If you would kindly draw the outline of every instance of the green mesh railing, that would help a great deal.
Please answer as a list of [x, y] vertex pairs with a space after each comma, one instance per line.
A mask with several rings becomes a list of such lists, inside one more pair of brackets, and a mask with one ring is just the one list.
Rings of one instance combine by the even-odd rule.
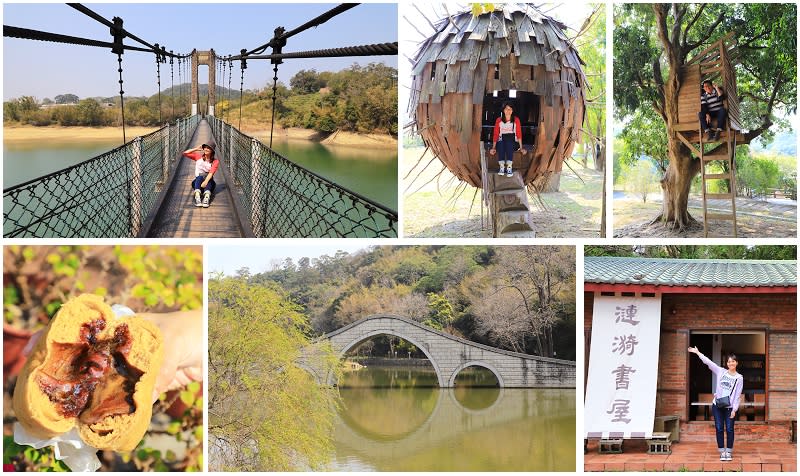
[[255, 237], [397, 237], [397, 213], [369, 199], [342, 187], [290, 161], [255, 139], [242, 133], [230, 125], [214, 117], [207, 118], [217, 141], [217, 151], [225, 158], [223, 162], [236, 199], [249, 220]]
[[168, 182], [175, 169], [176, 160], [192, 136], [199, 121], [199, 116], [192, 116], [164, 126], [155, 132], [135, 139], [114, 150], [70, 167], [4, 190], [4, 216], [3, 231], [4, 237], [136, 237], [150, 214], [155, 213], [154, 207], [159, 193]]

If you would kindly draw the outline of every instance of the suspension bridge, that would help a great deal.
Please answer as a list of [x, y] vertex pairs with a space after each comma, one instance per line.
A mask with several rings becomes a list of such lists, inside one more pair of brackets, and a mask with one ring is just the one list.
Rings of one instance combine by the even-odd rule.
[[[272, 129], [268, 145], [245, 134], [216, 114], [216, 72], [220, 71], [224, 85], [226, 76], [230, 87], [234, 61], [241, 69], [240, 104], [247, 60], [268, 60], [273, 64], [272, 109], [271, 123], [273, 128], [279, 66], [284, 59], [397, 55], [397, 42], [283, 53], [289, 38], [345, 12], [359, 4], [341, 4], [292, 30], [278, 27], [269, 42], [250, 50], [242, 49], [239, 54], [220, 56], [213, 50], [177, 54], [156, 43], [152, 44], [127, 31], [118, 16], [109, 21], [81, 4], [67, 5], [109, 27], [112, 42], [4, 25], [4, 37], [107, 48], [117, 55], [123, 145], [89, 160], [4, 190], [3, 237], [397, 237], [397, 212], [302, 167], [272, 149]], [[158, 83], [159, 119], [161, 123], [161, 66], [168, 58], [173, 82], [175, 62], [179, 73], [188, 79], [186, 68], [191, 67], [191, 113], [166, 123], [155, 132], [126, 141], [122, 56], [125, 50], [155, 54]], [[217, 184], [211, 208], [197, 208], [192, 204], [189, 184], [194, 175], [194, 162], [182, 158], [182, 150], [213, 143], [220, 166], [213, 178]], [[200, 114], [198, 72], [199, 65], [207, 65], [209, 72], [207, 114]], [[126, 37], [141, 45], [124, 44]], [[263, 54], [270, 47], [272, 54]]]

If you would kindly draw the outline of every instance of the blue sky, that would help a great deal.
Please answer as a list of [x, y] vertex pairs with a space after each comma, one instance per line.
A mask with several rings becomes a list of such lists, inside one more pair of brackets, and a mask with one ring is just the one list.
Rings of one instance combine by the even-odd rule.
[[[147, 3], [135, 4], [117, 3], [95, 4], [83, 4], [109, 21], [114, 15], [123, 18], [125, 30], [152, 44], [158, 43], [177, 53], [189, 53], [192, 49], [205, 50], [213, 48], [219, 55], [238, 54], [242, 48], [250, 50], [267, 43], [278, 25], [290, 31], [334, 7], [339, 3], [239, 3], [229, 4], [207, 3]], [[90, 96], [116, 96], [119, 92], [116, 55], [104, 48], [69, 45], [11, 38], [3, 38], [3, 100], [28, 95], [41, 99], [67, 93], [75, 94], [82, 98]], [[362, 4], [337, 16], [320, 26], [305, 31], [290, 38], [283, 52], [292, 52], [398, 41], [397, 4]], [[104, 41], [112, 41], [108, 27], [64, 4], [3, 4], [3, 24]], [[152, 95], [157, 92], [155, 57], [147, 53], [128, 51], [123, 56], [123, 86], [126, 96]], [[299, 70], [338, 71], [356, 63], [382, 62], [397, 68], [397, 56], [302, 59], [286, 60], [279, 68], [279, 80], [285, 83]], [[262, 88], [272, 84], [272, 67], [267, 60], [250, 60], [245, 71], [245, 89]], [[161, 65], [161, 90], [171, 86], [168, 63]], [[234, 63], [232, 89], [239, 89], [240, 75], [238, 63]], [[207, 68], [200, 67], [200, 83], [207, 83]], [[174, 83], [178, 85], [178, 72], [175, 64]], [[125, 45], [141, 46], [128, 38]]]
[[207, 251], [206, 270], [210, 272], [222, 272], [228, 276], [234, 276], [237, 270], [247, 266], [252, 274], [271, 270], [273, 263], [282, 263], [287, 257], [292, 259], [296, 264], [301, 257], [316, 258], [324, 255], [333, 256], [339, 249], [351, 254], [357, 251], [367, 249], [370, 245], [375, 244], [375, 240], [341, 239], [306, 239], [301, 241], [290, 239], [282, 239], [257, 244], [233, 245], [207, 245]]

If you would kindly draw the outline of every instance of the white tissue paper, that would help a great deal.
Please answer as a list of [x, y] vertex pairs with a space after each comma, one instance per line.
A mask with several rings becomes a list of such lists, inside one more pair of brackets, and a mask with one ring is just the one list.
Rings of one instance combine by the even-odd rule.
[[[14, 425], [14, 440], [17, 444], [31, 446], [37, 450], [46, 446], [53, 446], [55, 458], [62, 461], [73, 471], [96, 471], [100, 468], [101, 464], [96, 454], [98, 450], [86, 444], [80, 437], [76, 427], [68, 432], [46, 440], [32, 435], [17, 421]], [[111, 307], [118, 318], [135, 315], [131, 308], [116, 304]]]
[[14, 423], [14, 441], [18, 444], [31, 446], [37, 450], [46, 446], [54, 446], [55, 459], [63, 461], [72, 471], [95, 471], [102, 465], [96, 455], [97, 449], [87, 445], [80, 437], [76, 427], [68, 432], [46, 440], [40, 438], [29, 434], [19, 422]]

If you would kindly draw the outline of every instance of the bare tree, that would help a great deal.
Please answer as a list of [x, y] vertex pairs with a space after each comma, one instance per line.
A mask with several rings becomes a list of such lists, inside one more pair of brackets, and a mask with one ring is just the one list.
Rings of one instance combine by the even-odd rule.
[[[483, 274], [484, 285], [472, 292], [476, 295], [473, 299], [472, 311], [476, 317], [476, 326], [493, 342], [504, 347], [545, 356], [554, 356], [554, 351], [552, 330], [561, 317], [562, 306], [561, 295], [574, 289], [575, 271], [575, 252], [573, 247], [546, 246], [527, 247], [519, 246], [504, 246], [498, 248], [499, 260]], [[532, 350], [525, 344], [530, 341], [534, 342]]]

